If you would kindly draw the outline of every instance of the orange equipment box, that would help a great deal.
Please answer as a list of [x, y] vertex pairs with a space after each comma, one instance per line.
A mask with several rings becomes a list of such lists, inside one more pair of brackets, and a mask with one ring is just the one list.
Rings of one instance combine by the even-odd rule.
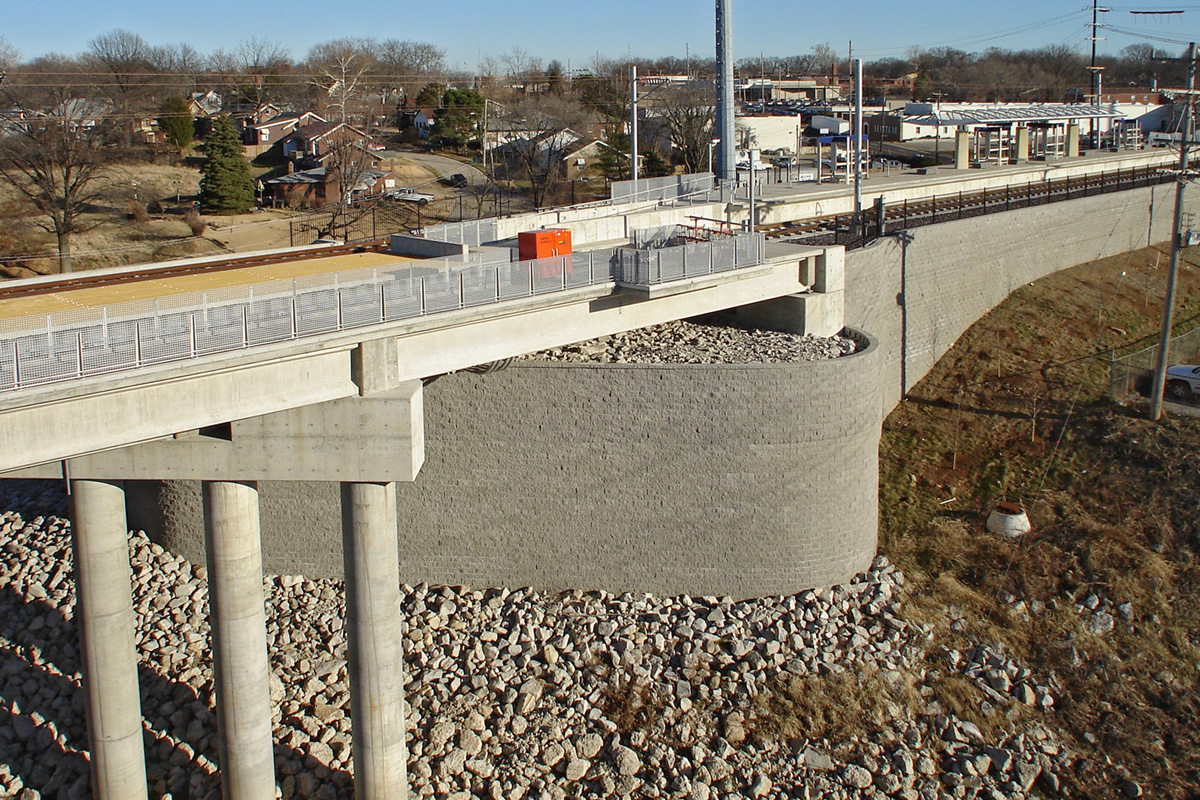
[[519, 259], [528, 260], [567, 255], [572, 252], [571, 231], [567, 229], [549, 229], [518, 233], [518, 241]]

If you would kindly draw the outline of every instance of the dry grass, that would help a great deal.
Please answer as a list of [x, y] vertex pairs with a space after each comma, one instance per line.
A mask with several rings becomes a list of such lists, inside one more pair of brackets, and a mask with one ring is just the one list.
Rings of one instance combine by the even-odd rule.
[[[881, 549], [911, 578], [907, 615], [934, 624], [938, 643], [950, 648], [998, 642], [1033, 669], [1040, 682], [1057, 681], [1057, 711], [1050, 719], [1085, 760], [1067, 787], [1070, 796], [1105, 796], [1126, 769], [1156, 797], [1182, 797], [1200, 782], [1200, 736], [1195, 727], [1200, 671], [1200, 534], [1195, 498], [1200, 497], [1200, 421], [1184, 419], [1149, 424], [1138, 411], [1110, 407], [1105, 399], [1108, 358], [1095, 353], [1155, 335], [1167, 259], [1156, 251], [1144, 251], [1058, 274], [1021, 290], [967, 333], [886, 422], [883, 442]], [[1009, 541], [983, 533], [986, 512], [1001, 499], [1021, 502], [1029, 511], [1035, 530], [1021, 541]], [[1092, 593], [1112, 605], [1131, 602], [1133, 618], [1105, 637], [1090, 634], [1076, 605]], [[1189, 320], [1200, 310], [1200, 277], [1188, 254], [1182, 275], [1178, 319]], [[968, 685], [947, 677], [936, 687], [942, 705], [968, 717], [977, 703]], [[960, 608], [971, 624], [964, 630], [951, 630], [946, 608]], [[1045, 606], [1040, 613], [1012, 613], [1016, 599]], [[1035, 432], [1030, 396], [1041, 397]]]
[[869, 666], [839, 673], [785, 677], [779, 679], [756, 697], [749, 727], [753, 736], [761, 740], [822, 740], [834, 743], [848, 743], [882, 729], [887, 721], [913, 712], [921, 702], [919, 695], [907, 677], [902, 677], [903, 684], [886, 681], [877, 668]]

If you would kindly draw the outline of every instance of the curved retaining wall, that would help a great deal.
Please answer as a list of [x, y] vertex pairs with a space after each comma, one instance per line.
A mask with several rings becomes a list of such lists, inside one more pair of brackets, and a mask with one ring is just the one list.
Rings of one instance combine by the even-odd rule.
[[[878, 453], [881, 419], [878, 346], [864, 337], [867, 348], [837, 360], [780, 364], [685, 365], [521, 363], [493, 375], [454, 374], [430, 384], [425, 390], [426, 462], [415, 483], [398, 485], [402, 580], [472, 586], [522, 586], [744, 597], [786, 593], [845, 581], [869, 566], [876, 550]], [[262, 483], [260, 499], [265, 568], [274, 572], [342, 576], [339, 495], [337, 484]], [[143, 487], [139, 522], [167, 547], [194, 559], [204, 559], [198, 482], [176, 482]], [[146, 519], [148, 509], [166, 509], [161, 519]]]
[[[885, 415], [934, 365], [970, 326], [1020, 287], [1061, 269], [1169, 241], [1173, 214], [1174, 186], [1168, 185], [1112, 193], [917, 228], [908, 232], [911, 238], [907, 245], [894, 235], [845, 255], [845, 320], [848, 325], [871, 331], [880, 341], [881, 382]], [[1197, 201], [1192, 197], [1187, 210], [1195, 210]]]

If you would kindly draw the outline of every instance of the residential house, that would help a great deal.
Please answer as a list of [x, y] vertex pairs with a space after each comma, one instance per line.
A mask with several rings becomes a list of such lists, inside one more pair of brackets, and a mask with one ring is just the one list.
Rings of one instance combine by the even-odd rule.
[[194, 118], [200, 118], [211, 117], [220, 113], [223, 107], [223, 98], [212, 90], [204, 92], [194, 92], [190, 94], [189, 103], [189, 110]]
[[433, 127], [436, 121], [436, 114], [432, 108], [422, 107], [424, 108], [418, 108], [412, 118], [413, 124], [417, 131], [419, 137], [423, 139], [428, 139], [432, 134]]
[[345, 123], [322, 121], [314, 121], [295, 130], [279, 141], [282, 155], [291, 162], [306, 166], [323, 162], [328, 154], [337, 144], [349, 142], [358, 147], [365, 149], [369, 143], [369, 137], [362, 131]]
[[[264, 204], [269, 204], [273, 207], [318, 207], [337, 202], [342, 196], [344, 190], [336, 170], [330, 170], [322, 166], [312, 169], [293, 173], [266, 180], [263, 185]], [[381, 196], [392, 180], [385, 171], [369, 168], [362, 171], [354, 185], [348, 191], [351, 201], [362, 198]]]
[[324, 118], [311, 111], [281, 113], [263, 122], [247, 126], [244, 132], [243, 139], [244, 143], [250, 146], [266, 146], [273, 145], [281, 141], [302, 127], [315, 122], [325, 122]]

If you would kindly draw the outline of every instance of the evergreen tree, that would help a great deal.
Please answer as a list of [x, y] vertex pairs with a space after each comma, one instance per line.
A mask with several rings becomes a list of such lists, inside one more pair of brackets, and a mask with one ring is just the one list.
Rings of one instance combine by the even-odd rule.
[[244, 148], [237, 130], [232, 121], [228, 117], [222, 116], [215, 119], [206, 144], [207, 159], [201, 168], [201, 208], [205, 213], [228, 214], [242, 213], [249, 210], [254, 204], [254, 189], [249, 163], [244, 155]]
[[169, 142], [178, 148], [181, 154], [190, 146], [194, 136], [194, 124], [188, 101], [178, 96], [169, 97], [163, 102], [157, 122], [159, 128]]

